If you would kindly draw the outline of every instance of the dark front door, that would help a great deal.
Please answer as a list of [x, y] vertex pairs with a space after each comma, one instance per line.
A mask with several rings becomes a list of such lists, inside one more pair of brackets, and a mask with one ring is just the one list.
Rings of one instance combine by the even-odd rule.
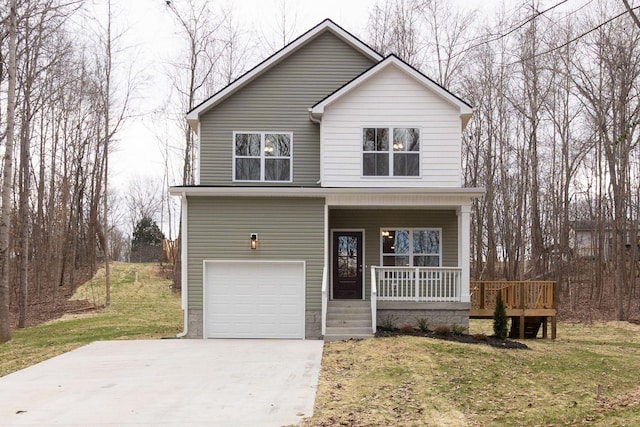
[[362, 253], [362, 232], [340, 231], [333, 232], [333, 299], [362, 299], [363, 258]]

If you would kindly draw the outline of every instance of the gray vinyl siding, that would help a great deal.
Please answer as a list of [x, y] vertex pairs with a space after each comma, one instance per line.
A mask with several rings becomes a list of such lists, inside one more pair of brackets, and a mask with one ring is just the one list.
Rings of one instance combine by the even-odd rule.
[[332, 209], [329, 214], [330, 229], [356, 230], [365, 229], [365, 285], [366, 299], [370, 299], [370, 266], [380, 266], [380, 228], [442, 228], [442, 267], [458, 267], [458, 225], [457, 214], [455, 210], [381, 209], [364, 209], [360, 210], [350, 209]]
[[[324, 200], [305, 198], [280, 198], [197, 197], [188, 199], [188, 303], [190, 309], [202, 309], [203, 299], [203, 259], [262, 260], [306, 260], [306, 310], [321, 310], [321, 286], [324, 250], [323, 246], [324, 224]], [[258, 250], [250, 250], [250, 233], [258, 233]]]
[[[282, 185], [317, 186], [320, 175], [319, 125], [310, 121], [308, 109], [316, 103], [373, 65], [373, 62], [331, 33], [327, 31], [281, 61], [201, 117], [200, 132], [200, 185], [246, 185], [232, 182], [232, 135], [234, 131], [280, 131], [293, 133], [293, 182]], [[248, 185], [261, 185], [253, 183]]]

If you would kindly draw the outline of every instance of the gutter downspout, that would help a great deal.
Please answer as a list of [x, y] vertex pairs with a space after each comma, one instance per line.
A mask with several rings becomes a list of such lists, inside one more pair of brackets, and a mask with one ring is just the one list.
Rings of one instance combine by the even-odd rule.
[[309, 118], [311, 122], [319, 124], [320, 138], [320, 179], [315, 183], [321, 186], [323, 181], [324, 175], [324, 155], [323, 134], [323, 130], [321, 118], [315, 118], [311, 108], [308, 108]]
[[181, 239], [181, 304], [183, 311], [183, 331], [175, 336], [178, 338], [184, 338], [188, 333], [188, 300], [187, 295], [188, 291], [187, 258], [187, 222], [188, 204], [186, 194], [184, 191], [181, 196], [181, 225], [182, 223]]

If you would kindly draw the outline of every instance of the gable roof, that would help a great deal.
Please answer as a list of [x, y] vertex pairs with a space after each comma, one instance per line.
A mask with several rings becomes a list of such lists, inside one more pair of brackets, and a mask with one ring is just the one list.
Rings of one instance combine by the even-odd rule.
[[265, 72], [279, 62], [293, 53], [324, 32], [329, 31], [344, 41], [358, 51], [367, 57], [375, 61], [380, 61], [383, 57], [363, 42], [328, 18], [317, 25], [260, 63], [227, 86], [197, 106], [187, 113], [187, 121], [194, 131], [198, 131], [197, 126], [200, 116], [244, 86]]
[[459, 110], [462, 121], [462, 129], [464, 129], [473, 111], [472, 106], [443, 87], [392, 53], [383, 60], [379, 62], [363, 73], [341, 87], [317, 103], [309, 109], [309, 113], [312, 120], [317, 121], [322, 117], [325, 107], [336, 101], [380, 72], [390, 66], [395, 66], [422, 85], [433, 92], [442, 99]]

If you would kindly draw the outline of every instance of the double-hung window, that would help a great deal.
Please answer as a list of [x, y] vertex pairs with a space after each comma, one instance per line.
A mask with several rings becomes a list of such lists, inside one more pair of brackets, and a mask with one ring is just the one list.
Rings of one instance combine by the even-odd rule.
[[440, 267], [442, 263], [441, 255], [442, 251], [441, 244], [441, 229], [433, 228], [409, 228], [405, 229], [383, 229], [381, 232], [382, 266], [411, 266]]
[[292, 178], [292, 134], [275, 132], [234, 132], [233, 164], [233, 177], [234, 181], [290, 182]]
[[364, 176], [387, 176], [404, 177], [420, 175], [420, 128], [384, 128], [363, 128], [362, 162]]

